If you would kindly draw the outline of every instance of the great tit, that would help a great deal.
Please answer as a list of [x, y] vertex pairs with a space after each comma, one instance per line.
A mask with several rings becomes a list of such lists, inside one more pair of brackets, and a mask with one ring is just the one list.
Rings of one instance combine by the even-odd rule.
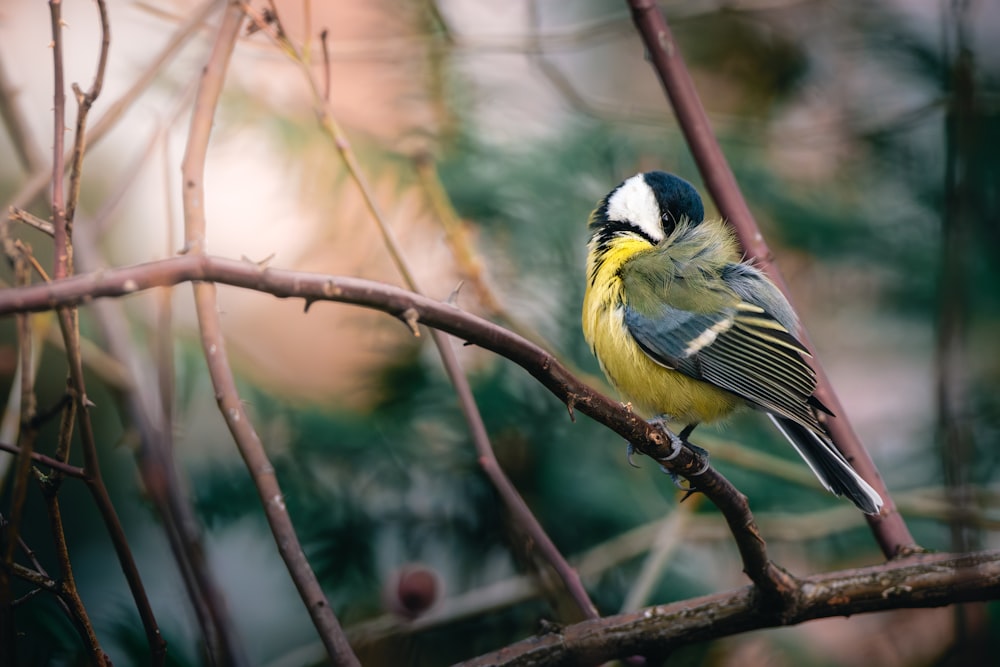
[[817, 377], [805, 359], [810, 353], [796, 337], [797, 317], [783, 294], [761, 271], [742, 259], [733, 231], [720, 219], [705, 220], [703, 202], [694, 187], [680, 177], [654, 170], [626, 179], [599, 202], [589, 220], [590, 237], [582, 321], [584, 335], [610, 382], [641, 414], [686, 425], [680, 434], [684, 442], [698, 423], [718, 421], [745, 405], [767, 413], [829, 491], [850, 498], [864, 513], [877, 514], [883, 504], [880, 495], [854, 471], [818, 420], [818, 411], [833, 415], [814, 395]]

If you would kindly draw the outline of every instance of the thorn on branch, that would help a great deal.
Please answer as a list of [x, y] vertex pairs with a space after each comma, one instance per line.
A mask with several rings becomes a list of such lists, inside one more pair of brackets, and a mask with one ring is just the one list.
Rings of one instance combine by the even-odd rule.
[[562, 624], [543, 618], [539, 620], [538, 635], [558, 634], [562, 634], [564, 626]]
[[259, 14], [259, 23], [255, 21], [248, 22], [245, 32], [246, 37], [252, 35], [262, 30], [264, 26], [272, 26], [276, 29], [279, 36], [284, 34], [277, 13], [276, 9], [272, 3], [271, 7], [264, 8]]
[[262, 269], [267, 267], [277, 254], [272, 252], [271, 254], [261, 260], [253, 260], [245, 255], [241, 256], [242, 261], [253, 264]]
[[459, 282], [450, 294], [446, 301], [449, 305], [457, 307], [457, 301], [460, 291], [464, 284], [464, 280], [460, 280]]
[[410, 307], [403, 311], [398, 317], [407, 325], [414, 337], [420, 337], [420, 333], [418, 325], [419, 321], [419, 314], [415, 308]]
[[323, 100], [328, 103], [330, 98], [331, 84], [331, 77], [330, 58], [328, 40], [328, 29], [324, 28], [320, 34], [323, 57], [324, 73], [324, 81]]
[[[51, 280], [47, 273], [34, 256], [31, 246], [18, 239], [14, 241], [14, 247], [20, 254], [35, 270], [45, 283], [49, 283]], [[25, 280], [29, 279], [26, 276]]]
[[72, 393], [65, 392], [56, 403], [46, 410], [35, 414], [30, 423], [30, 427], [35, 429], [40, 428], [48, 421], [61, 414], [63, 410], [73, 399]]
[[11, 602], [11, 607], [16, 607], [31, 600], [33, 598], [44, 590], [41, 588], [35, 588], [30, 590], [24, 595], [16, 599]]
[[685, 492], [678, 502], [682, 503], [687, 500], [691, 497], [700, 492], [699, 488], [693, 486], [688, 489]]

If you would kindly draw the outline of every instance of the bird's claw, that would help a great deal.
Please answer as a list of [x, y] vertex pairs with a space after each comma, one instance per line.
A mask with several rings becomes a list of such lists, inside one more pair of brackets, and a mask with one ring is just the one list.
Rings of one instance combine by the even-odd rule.
[[630, 466], [634, 468], [639, 468], [642, 467], [632, 461], [632, 456], [638, 452], [641, 456], [641, 454], [631, 442], [627, 442], [627, 451], [626, 455], [627, 461]]
[[685, 442], [675, 434], [664, 428], [664, 432], [667, 434], [671, 444], [671, 451], [667, 456], [660, 459], [659, 460], [664, 462], [673, 460], [678, 456], [685, 446]]
[[691, 482], [675, 472], [668, 469], [664, 466], [661, 465], [660, 468], [662, 472], [670, 476], [673, 484], [678, 490], [683, 491], [688, 495], [692, 494], [698, 491], [698, 490]]

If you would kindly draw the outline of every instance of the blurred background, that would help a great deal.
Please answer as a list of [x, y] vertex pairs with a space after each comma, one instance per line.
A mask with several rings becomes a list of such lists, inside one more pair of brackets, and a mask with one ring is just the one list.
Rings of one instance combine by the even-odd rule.
[[[876, 4], [825, 0], [690, 0], [662, 4], [727, 157], [782, 270], [823, 365], [920, 545], [947, 552], [997, 547], [1000, 404], [1000, 44], [1000, 4], [986, 1], [893, 0]], [[623, 2], [352, 1], [275, 3], [282, 23], [324, 81], [322, 30], [327, 30], [330, 104], [427, 294], [445, 300], [461, 284], [456, 303], [538, 341], [595, 385], [607, 390], [579, 330], [587, 217], [597, 200], [625, 177], [652, 168], [676, 172], [705, 191]], [[282, 301], [257, 293], [220, 287], [222, 317], [242, 396], [270, 455], [306, 553], [365, 665], [439, 665], [471, 657], [533, 634], [542, 619], [567, 621], [559, 594], [540, 584], [535, 562], [480, 468], [458, 404], [435, 349], [390, 317], [338, 304]], [[253, 486], [217, 409], [199, 345], [189, 286], [139, 295], [111, 306], [130, 356], [112, 350], [95, 308], [81, 310], [89, 386], [106, 475], [168, 645], [171, 665], [203, 665], [199, 630], [161, 526], [136, 474], [137, 431], [125, 406], [130, 393], [169, 406], [174, 456], [203, 531], [206, 551], [251, 664], [284, 667], [322, 663], [324, 653], [272, 540]], [[743, 586], [738, 554], [715, 507], [694, 497], [681, 505], [674, 485], [646, 460], [630, 468], [621, 438], [581, 415], [571, 422], [564, 406], [513, 363], [455, 341], [502, 465], [561, 551], [573, 560], [602, 615]], [[238, 43], [214, 129], [206, 176], [209, 253], [283, 267], [402, 283], [353, 181], [318, 122], [305, 71], [257, 31]], [[105, 88], [93, 111], [91, 129], [107, 123], [86, 157], [78, 230], [81, 271], [172, 256], [183, 243], [179, 179], [194, 86], [215, 35], [218, 2], [110, 3], [112, 43]], [[764, 418], [750, 413], [696, 434], [718, 468], [749, 497], [775, 561], [801, 575], [882, 562], [860, 513], [824, 491]], [[995, 652], [1000, 631], [996, 604], [826, 620], [692, 646], [672, 657], [673, 665], [951, 665]], [[49, 169], [52, 139], [51, 36], [47, 8], [36, 2], [8, 0], [0, 8], [0, 201], [49, 218], [45, 192], [30, 191], [31, 174]], [[98, 515], [83, 488], [69, 479], [62, 493], [71, 555], [83, 600], [115, 665], [148, 661], [142, 628]], [[26, 664], [83, 665], [79, 637], [58, 604], [43, 593], [16, 608]], [[67, 81], [90, 85], [100, 39], [94, 2], [65, 2]], [[38, 405], [55, 405], [64, 389], [65, 358], [48, 315], [38, 315]], [[17, 349], [14, 320], [0, 320], [0, 391], [10, 395], [0, 440], [16, 440]], [[23, 536], [44, 564], [53, 562], [43, 502], [33, 487]], [[52, 264], [49, 240], [16, 226], [46, 268]], [[112, 121], [103, 119], [143, 76], [151, 81]], [[57, 423], [44, 425], [37, 448], [51, 454]]]

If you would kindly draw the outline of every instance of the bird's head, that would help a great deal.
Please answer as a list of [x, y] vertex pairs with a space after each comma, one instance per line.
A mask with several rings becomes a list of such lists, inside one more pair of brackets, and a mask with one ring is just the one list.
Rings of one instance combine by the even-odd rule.
[[601, 242], [626, 234], [640, 237], [655, 245], [666, 239], [684, 219], [691, 224], [699, 224], [704, 218], [704, 207], [700, 196], [690, 183], [674, 175], [659, 170], [636, 174], [622, 182], [601, 201], [591, 217], [590, 228], [594, 239]]

